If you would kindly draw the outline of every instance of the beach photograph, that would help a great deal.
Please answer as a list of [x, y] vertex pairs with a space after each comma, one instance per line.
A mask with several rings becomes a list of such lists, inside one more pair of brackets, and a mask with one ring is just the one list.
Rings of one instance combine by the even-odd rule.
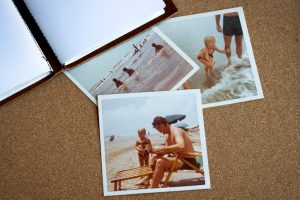
[[199, 68], [191, 59], [187, 56], [172, 42], [164, 38], [164, 34], [153, 30], [149, 30], [104, 53], [73, 69], [64, 72], [65, 74], [96, 103], [96, 97], [99, 95], [143, 92], [175, 90], [182, 86]]
[[103, 190], [105, 196], [174, 191], [205, 189], [210, 188], [210, 184], [203, 117], [202, 110], [200, 90], [176, 90], [178, 91], [155, 92], [139, 93], [112, 95], [100, 95], [98, 98], [100, 130], [101, 154], [103, 179]]
[[195, 73], [186, 83], [188, 88], [197, 89], [201, 89], [202, 102], [204, 108], [264, 98], [253, 53], [244, 14], [241, 7], [211, 12], [173, 18], [158, 25], [158, 29], [162, 32], [199, 66], [200, 70]]

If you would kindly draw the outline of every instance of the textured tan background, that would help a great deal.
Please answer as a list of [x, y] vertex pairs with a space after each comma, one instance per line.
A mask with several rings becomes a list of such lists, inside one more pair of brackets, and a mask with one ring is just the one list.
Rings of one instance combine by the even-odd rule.
[[[265, 97], [261, 100], [208, 109], [204, 111], [212, 189], [206, 190], [113, 197], [109, 199], [218, 199], [300, 199], [299, 148], [300, 141], [299, 128], [299, 66], [299, 30], [300, 4], [296, 0], [268, 1], [253, 0], [245, 1], [232, 1], [173, 0], [179, 9], [178, 15], [184, 15], [232, 7], [243, 6], [251, 40]], [[5, 105], [0, 108], [0, 199], [102, 199], [102, 183], [97, 108], [68, 78], [61, 74], [44, 85]]]

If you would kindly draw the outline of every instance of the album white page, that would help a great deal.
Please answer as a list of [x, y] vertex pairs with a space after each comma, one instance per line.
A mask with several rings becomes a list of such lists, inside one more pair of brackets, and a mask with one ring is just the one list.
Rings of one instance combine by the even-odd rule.
[[149, 21], [163, 14], [165, 5], [164, 0], [42, 0], [24, 0], [27, 6], [59, 60], [63, 64], [67, 64], [74, 61], [106, 44], [131, 31]]
[[45, 59], [41, 51], [15, 6], [11, 0], [0, 0], [0, 28], [1, 32], [0, 43], [0, 61], [1, 59], [0, 68], [0, 101], [45, 77], [49, 75], [52, 70]]

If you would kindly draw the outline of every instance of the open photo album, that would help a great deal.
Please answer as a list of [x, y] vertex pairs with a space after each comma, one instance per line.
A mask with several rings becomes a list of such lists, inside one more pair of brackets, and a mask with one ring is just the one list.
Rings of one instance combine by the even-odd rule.
[[0, 54], [2, 63], [0, 67], [0, 102], [1, 104], [13, 98], [12, 95], [17, 96], [22, 92], [26, 91], [47, 80], [55, 74], [63, 69], [68, 69], [88, 60], [100, 53], [126, 40], [159, 22], [174, 14], [177, 10], [171, 0], [126, 0], [122, 1], [112, 0], [105, 0], [101, 1], [95, 0], [80, 0], [72, 1], [46, 0], [42, 1], [34, 0], [4, 0], [0, 2], [0, 17], [1, 39]]

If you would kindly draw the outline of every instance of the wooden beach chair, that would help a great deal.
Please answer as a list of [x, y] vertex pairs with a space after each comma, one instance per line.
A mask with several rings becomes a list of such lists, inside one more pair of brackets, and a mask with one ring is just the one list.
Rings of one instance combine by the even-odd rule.
[[[170, 170], [166, 171], [168, 173], [166, 179], [161, 183], [162, 187], [167, 187], [169, 183], [172, 174], [175, 172], [182, 170], [195, 170], [197, 174], [198, 173], [204, 175], [204, 171], [201, 168], [203, 164], [202, 163], [202, 154], [199, 152], [190, 152], [192, 153], [187, 153], [175, 154], [175, 159], [172, 166]], [[154, 172], [152, 171], [150, 167], [146, 166], [142, 167], [138, 167], [120, 171], [117, 172], [114, 179], [110, 182], [114, 184], [114, 191], [119, 191], [123, 188], [121, 188], [122, 184], [121, 185], [122, 181], [153, 175]], [[196, 166], [191, 163], [184, 158], [188, 157], [192, 157], [191, 156], [195, 157], [197, 161], [197, 165]], [[184, 164], [181, 168], [176, 170], [174, 169], [178, 160], [181, 160]], [[145, 188], [147, 187], [146, 185]]]
[[[201, 152], [185, 152], [187, 153], [173, 154], [175, 155], [175, 159], [171, 168], [168, 172], [168, 174], [165, 180], [162, 184], [162, 187], [167, 187], [169, 183], [172, 173], [182, 170], [195, 170], [195, 172], [204, 175], [204, 171], [205, 170], [201, 169], [203, 165], [202, 156]], [[182, 167], [181, 168], [176, 170], [174, 169], [178, 160], [180, 160], [184, 163]], [[196, 158], [196, 164], [193, 164], [186, 160], [187, 157], [190, 157], [193, 156]]]
[[142, 167], [138, 167], [125, 170], [119, 171], [116, 173], [115, 177], [116, 178], [112, 180], [111, 183], [114, 183], [114, 191], [119, 191], [122, 189], [121, 186], [121, 182], [127, 180], [132, 179], [149, 176], [153, 174], [153, 172], [150, 167], [146, 166]]

